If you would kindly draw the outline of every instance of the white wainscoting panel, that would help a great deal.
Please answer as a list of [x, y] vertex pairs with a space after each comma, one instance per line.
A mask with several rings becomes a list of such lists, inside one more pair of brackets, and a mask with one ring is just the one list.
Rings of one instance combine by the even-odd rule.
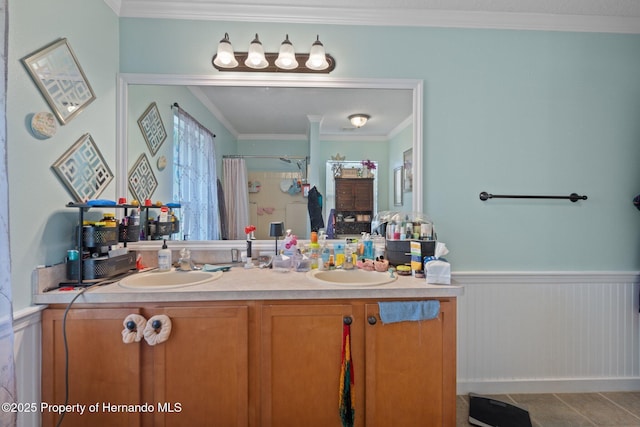
[[458, 299], [458, 346], [457, 371], [458, 393], [493, 393], [578, 392], [624, 390], [640, 390], [640, 317], [638, 313], [638, 272], [622, 273], [585, 272], [573, 273], [535, 273], [459, 273], [453, 275], [453, 283], [465, 286], [464, 295]]
[[[41, 398], [41, 311], [47, 306], [33, 306], [14, 312], [13, 324], [14, 330], [14, 354], [17, 390], [17, 403], [35, 403], [40, 404]], [[37, 427], [41, 425], [40, 411], [33, 413], [23, 412], [18, 414], [17, 427]]]

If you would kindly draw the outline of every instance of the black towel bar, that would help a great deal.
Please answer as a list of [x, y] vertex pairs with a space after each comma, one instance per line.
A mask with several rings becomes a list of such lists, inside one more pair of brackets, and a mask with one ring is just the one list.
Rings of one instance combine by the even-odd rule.
[[572, 202], [576, 202], [579, 200], [587, 200], [587, 195], [579, 195], [576, 193], [572, 193], [568, 196], [557, 196], [535, 195], [495, 195], [482, 191], [479, 196], [480, 200], [485, 201], [489, 199], [496, 198], [515, 198], [538, 199], [567, 199]]

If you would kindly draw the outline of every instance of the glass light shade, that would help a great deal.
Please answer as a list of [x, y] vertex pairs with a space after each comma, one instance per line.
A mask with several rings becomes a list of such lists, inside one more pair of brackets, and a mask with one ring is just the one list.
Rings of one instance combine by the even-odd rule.
[[316, 41], [313, 44], [310, 50], [309, 58], [305, 65], [308, 68], [312, 70], [323, 70], [329, 67], [329, 63], [327, 61], [325, 51], [323, 44], [319, 40], [319, 34]]
[[218, 45], [216, 57], [214, 60], [214, 64], [219, 67], [224, 68], [234, 68], [238, 66], [238, 62], [235, 58], [234, 50], [229, 40], [228, 32], [227, 34], [226, 32], [224, 38], [220, 41]]
[[349, 116], [348, 117], [348, 118], [353, 126], [357, 128], [359, 128], [365, 125], [366, 123], [370, 118], [370, 116], [366, 114], [354, 114]]
[[265, 68], [269, 65], [265, 57], [264, 50], [261, 42], [259, 41], [258, 34], [256, 34], [255, 39], [251, 43], [249, 49], [247, 58], [245, 61], [245, 65], [250, 68], [256, 69], [260, 69]]
[[296, 61], [294, 48], [291, 42], [290, 42], [287, 34], [285, 39], [282, 43], [280, 48], [278, 57], [275, 62], [275, 65], [279, 68], [283, 69], [288, 70], [294, 69], [298, 67], [298, 62]]

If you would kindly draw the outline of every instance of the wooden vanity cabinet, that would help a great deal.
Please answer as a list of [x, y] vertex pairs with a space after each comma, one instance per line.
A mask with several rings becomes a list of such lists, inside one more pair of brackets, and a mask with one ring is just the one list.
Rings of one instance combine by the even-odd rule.
[[[354, 308], [350, 303], [336, 304], [329, 303], [323, 304], [284, 304], [267, 304], [262, 308], [261, 337], [261, 416], [259, 426], [268, 427], [309, 426], [307, 427], [341, 426], [338, 414], [339, 380], [341, 365], [342, 333], [344, 317], [354, 317]], [[364, 414], [356, 412], [361, 420], [356, 425], [363, 425]], [[356, 367], [362, 368], [363, 364], [354, 362]]]
[[456, 304], [450, 300], [440, 300], [441, 311], [438, 318], [420, 322], [406, 322], [383, 324], [379, 319], [378, 304], [365, 304], [367, 323], [365, 327], [364, 350], [366, 356], [365, 395], [366, 427], [443, 426], [456, 426], [456, 420], [456, 340]]
[[[69, 312], [66, 326], [69, 351], [69, 403], [100, 404], [97, 412], [81, 415], [67, 413], [63, 426], [172, 426], [197, 425], [247, 426], [249, 410], [248, 385], [248, 307], [244, 305], [230, 306], [99, 308], [72, 308]], [[64, 309], [46, 309], [43, 314], [43, 337], [42, 402], [61, 404], [65, 402], [65, 363], [62, 324]], [[147, 319], [156, 314], [166, 314], [171, 319], [172, 328], [169, 340], [151, 347], [144, 341], [128, 344], [122, 342], [123, 319], [131, 313], [141, 314]], [[152, 404], [153, 412], [105, 411], [102, 403], [118, 405]], [[43, 426], [55, 426], [57, 421], [55, 414], [43, 412]]]
[[[63, 426], [154, 426], [213, 425], [223, 427], [292, 427], [296, 426], [323, 427], [341, 425], [338, 411], [343, 321], [350, 318], [352, 359], [355, 376], [355, 425], [364, 427], [455, 426], [456, 376], [456, 300], [441, 298], [441, 314], [433, 320], [384, 324], [380, 321], [377, 300], [302, 300], [186, 303], [173, 306], [145, 305], [137, 307], [109, 308], [98, 304], [69, 309], [67, 328], [69, 348], [69, 403], [153, 404], [153, 413], [99, 412], [85, 415], [67, 414]], [[64, 403], [64, 348], [61, 325], [64, 307], [46, 309], [43, 314], [43, 348], [42, 401], [50, 403]], [[156, 314], [166, 314], [172, 321], [171, 336], [163, 343], [152, 347], [145, 342], [124, 344], [121, 339], [124, 317], [135, 312], [149, 318]], [[43, 426], [54, 426], [58, 418], [52, 414], [43, 413]]]
[[347, 317], [351, 317], [351, 347], [355, 378], [356, 425], [370, 427], [414, 427], [455, 426], [456, 378], [456, 300], [442, 299], [440, 316], [434, 320], [381, 324], [377, 302], [359, 301], [319, 304], [270, 304], [263, 307], [261, 336], [262, 344], [262, 362], [260, 372], [263, 386], [261, 396], [262, 427], [292, 427], [302, 425], [311, 427], [340, 426], [338, 408], [343, 320]]
[[[121, 338], [122, 320], [130, 313], [140, 314], [140, 309], [104, 308], [106, 309], [73, 309], [69, 311], [66, 322], [66, 334], [69, 353], [69, 373], [68, 377], [69, 389], [68, 402], [72, 404], [79, 403], [85, 405], [100, 403], [100, 410], [90, 414], [85, 413], [81, 415], [76, 412], [67, 412], [62, 426], [125, 426], [132, 427], [141, 425], [141, 413], [111, 412], [102, 410], [102, 403], [140, 403], [142, 384], [141, 354], [143, 349], [140, 345], [124, 345]], [[65, 346], [62, 328], [64, 309], [45, 309], [42, 316], [42, 402], [52, 404], [65, 404]], [[54, 427], [58, 420], [58, 414], [44, 409], [42, 413], [42, 426]]]

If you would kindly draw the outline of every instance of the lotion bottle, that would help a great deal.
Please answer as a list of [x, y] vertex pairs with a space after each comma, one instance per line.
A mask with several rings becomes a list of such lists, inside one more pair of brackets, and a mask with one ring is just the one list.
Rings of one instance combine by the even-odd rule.
[[162, 249], [158, 251], [158, 271], [169, 271], [171, 268], [172, 254], [170, 248], [169, 250], [166, 243], [166, 239], [164, 239]]

